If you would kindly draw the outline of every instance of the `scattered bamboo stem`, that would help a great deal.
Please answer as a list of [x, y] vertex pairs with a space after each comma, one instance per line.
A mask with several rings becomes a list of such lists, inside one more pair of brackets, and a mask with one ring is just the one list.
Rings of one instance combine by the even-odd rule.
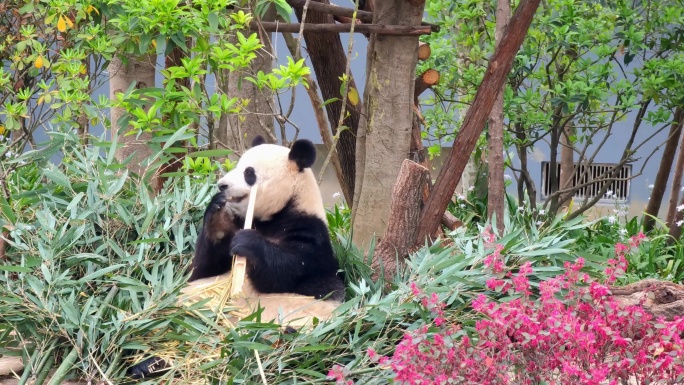
[[267, 379], [266, 379], [261, 360], [257, 350], [255, 349], [254, 348], [254, 353], [257, 363], [259, 370], [260, 375], [264, 385], [268, 385]]
[[79, 355], [78, 349], [75, 345], [70, 352], [63, 360], [61, 364], [57, 369], [53, 376], [47, 385], [57, 385], [61, 384], [66, 376], [73, 367], [75, 362]]
[[57, 343], [57, 339], [53, 339], [50, 345], [46, 350], [40, 349], [35, 350], [39, 350], [42, 357], [39, 362], [37, 366], [31, 370], [37, 376], [34, 385], [40, 385], [44, 382], [45, 378], [52, 367], [54, 359], [53, 351]]
[[112, 376], [112, 371], [116, 368], [118, 367], [119, 362], [120, 362], [123, 355], [123, 349], [119, 349], [119, 350], [115, 355], [104, 374], [106, 379]]
[[48, 374], [54, 363], [54, 354], [50, 353], [46, 355], [47, 357], [47, 361], [46, 361], [44, 366], [39, 371], [36, 378], [34, 385], [42, 385], [47, 377]]
[[[244, 282], [246, 270], [246, 259], [242, 256], [235, 256], [232, 269], [231, 286], [231, 296], [235, 296], [241, 293]], [[244, 229], [251, 229], [252, 225], [257, 190], [257, 186], [254, 186], [250, 191], [249, 199], [245, 221]]]
[[118, 292], [118, 286], [115, 285], [111, 287], [109, 292], [105, 298], [103, 305], [99, 308], [97, 313], [95, 317], [99, 319], [103, 317], [104, 311], [111, 303], [115, 296]]
[[18, 385], [25, 385], [32, 371], [35, 366], [38, 354], [41, 350], [36, 347], [30, 357], [31, 358], [24, 356], [23, 362], [27, 362], [26, 358], [28, 358], [28, 365], [24, 364], [24, 370], [18, 382]]

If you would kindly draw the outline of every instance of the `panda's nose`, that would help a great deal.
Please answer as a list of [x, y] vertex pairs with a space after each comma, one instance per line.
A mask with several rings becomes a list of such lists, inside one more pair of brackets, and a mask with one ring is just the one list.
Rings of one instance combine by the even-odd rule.
[[218, 186], [219, 191], [223, 192], [224, 191], [227, 189], [228, 185], [223, 183], [219, 183]]

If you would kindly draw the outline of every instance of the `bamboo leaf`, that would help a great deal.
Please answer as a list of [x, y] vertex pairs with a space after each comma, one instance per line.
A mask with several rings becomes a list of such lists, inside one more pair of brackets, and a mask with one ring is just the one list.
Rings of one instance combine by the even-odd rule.
[[126, 266], [125, 264], [114, 264], [116, 265], [109, 266], [105, 268], [98, 270], [83, 277], [77, 281], [80, 284], [87, 283], [85, 282], [93, 281], [105, 275], [122, 268]]

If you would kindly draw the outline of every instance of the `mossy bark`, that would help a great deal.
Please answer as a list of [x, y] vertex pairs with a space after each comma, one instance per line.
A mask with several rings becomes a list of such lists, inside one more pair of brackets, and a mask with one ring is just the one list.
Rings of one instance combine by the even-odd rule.
[[[364, 101], [365, 110], [360, 121], [357, 139], [357, 154], [355, 187], [352, 220], [354, 243], [361, 248], [367, 247], [375, 235], [381, 235], [385, 230], [390, 212], [390, 197], [403, 161], [407, 158], [409, 152], [412, 126], [415, 71], [417, 60], [418, 36], [387, 36], [371, 34], [367, 58], [367, 83], [365, 88]], [[404, 0], [390, 0], [375, 3], [373, 24], [420, 25], [424, 9], [423, 5], [414, 5]]]

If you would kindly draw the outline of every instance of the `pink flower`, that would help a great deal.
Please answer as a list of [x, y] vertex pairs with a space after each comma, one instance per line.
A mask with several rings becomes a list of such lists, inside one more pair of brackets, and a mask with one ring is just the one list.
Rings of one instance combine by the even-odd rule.
[[414, 296], [418, 297], [419, 296], [423, 293], [422, 292], [415, 282], [411, 282], [410, 284], [410, 288]]
[[625, 245], [621, 243], [617, 243], [615, 246], [615, 254], [618, 255], [622, 255], [626, 254], [629, 250], [628, 246]]
[[488, 225], [481, 234], [485, 242], [492, 243], [496, 241], [496, 236], [491, 230], [491, 226]]
[[372, 348], [368, 348], [367, 350], [367, 354], [372, 361], [376, 363], [379, 358], [378, 355], [374, 349]]
[[504, 246], [498, 243], [495, 247], [495, 251], [491, 254], [487, 255], [483, 260], [483, 264], [487, 267], [491, 269], [493, 273], [497, 274], [504, 271], [505, 266], [501, 252], [503, 250]]
[[327, 378], [333, 380], [335, 380], [336, 384], [347, 384], [345, 376], [346, 378], [345, 368], [339, 365], [335, 364], [332, 368], [328, 373]]
[[647, 237], [642, 233], [644, 232], [638, 232], [640, 233], [636, 235], [631, 237], [629, 243], [630, 241], [630, 246], [634, 247], [638, 247], [642, 241], [647, 239]]

